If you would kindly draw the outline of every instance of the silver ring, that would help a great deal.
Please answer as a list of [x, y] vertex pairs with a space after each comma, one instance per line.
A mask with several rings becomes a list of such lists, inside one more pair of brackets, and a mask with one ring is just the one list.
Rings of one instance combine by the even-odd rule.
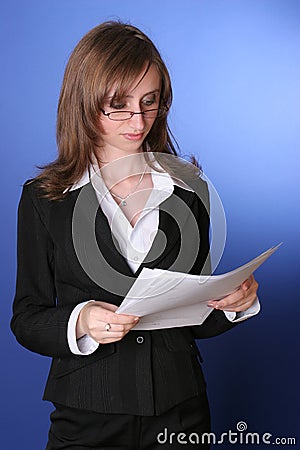
[[107, 332], [109, 332], [111, 328], [111, 325], [108, 323], [106, 323], [104, 327]]

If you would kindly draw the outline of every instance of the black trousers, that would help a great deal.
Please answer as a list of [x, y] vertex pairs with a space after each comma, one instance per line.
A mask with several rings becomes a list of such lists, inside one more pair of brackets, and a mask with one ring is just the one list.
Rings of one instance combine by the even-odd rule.
[[158, 416], [142, 416], [118, 414], [104, 414], [71, 408], [55, 404], [55, 409], [51, 414], [51, 426], [49, 432], [49, 439], [46, 450], [85, 450], [89, 449], [104, 450], [133, 450], [196, 449], [209, 450], [208, 437], [202, 433], [209, 433], [210, 427], [210, 420], [209, 409], [206, 394], [204, 393], [178, 405]]

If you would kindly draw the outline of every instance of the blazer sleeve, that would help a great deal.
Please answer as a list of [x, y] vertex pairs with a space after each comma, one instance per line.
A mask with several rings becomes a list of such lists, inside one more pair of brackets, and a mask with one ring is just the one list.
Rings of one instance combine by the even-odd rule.
[[39, 201], [33, 187], [34, 183], [24, 185], [18, 209], [17, 259], [17, 271], [16, 290], [13, 305], [13, 316], [11, 322], [11, 328], [17, 340], [21, 345], [34, 352], [44, 355], [53, 357], [70, 356], [70, 351], [67, 340], [67, 323], [73, 307], [69, 305], [65, 306], [57, 306], [54, 278], [53, 243], [42, 216], [42, 210], [39, 206]]
[[194, 339], [201, 339], [213, 337], [221, 334], [233, 328], [239, 324], [229, 321], [223, 311], [217, 310], [213, 310], [211, 313], [201, 325], [193, 326], [191, 328]]

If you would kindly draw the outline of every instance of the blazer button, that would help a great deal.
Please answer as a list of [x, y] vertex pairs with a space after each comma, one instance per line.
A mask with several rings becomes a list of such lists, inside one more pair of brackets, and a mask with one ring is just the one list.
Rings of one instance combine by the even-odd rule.
[[144, 337], [143, 336], [139, 336], [136, 338], [136, 342], [139, 344], [143, 344], [144, 342]]

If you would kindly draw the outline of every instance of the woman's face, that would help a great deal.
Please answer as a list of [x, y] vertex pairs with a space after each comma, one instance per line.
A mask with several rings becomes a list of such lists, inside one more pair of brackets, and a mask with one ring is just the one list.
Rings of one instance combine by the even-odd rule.
[[[130, 119], [122, 121], [114, 121], [107, 117], [102, 112], [100, 116], [101, 126], [101, 160], [105, 154], [105, 161], [131, 154], [140, 152], [142, 144], [150, 130], [155, 120], [155, 117], [150, 118], [146, 118], [141, 114], [133, 115]], [[113, 92], [104, 104], [103, 109], [106, 113], [118, 111], [125, 111], [140, 112], [146, 109], [155, 109], [159, 108], [160, 93], [161, 85], [161, 79], [155, 66], [151, 66], [142, 80], [142, 73], [133, 84], [134, 88], [121, 100], [112, 100]]]

